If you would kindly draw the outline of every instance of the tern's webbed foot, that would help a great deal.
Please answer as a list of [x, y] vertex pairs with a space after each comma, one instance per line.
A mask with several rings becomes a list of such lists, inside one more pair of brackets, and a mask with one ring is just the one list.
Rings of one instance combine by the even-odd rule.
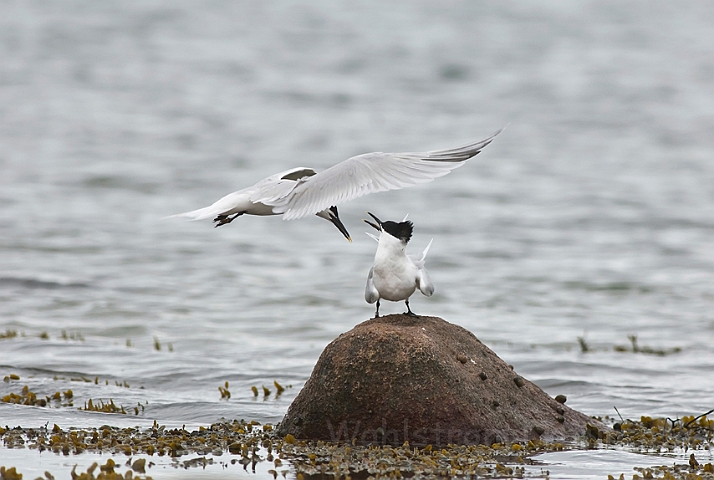
[[412, 317], [417, 317], [420, 315], [415, 314], [411, 311], [408, 299], [405, 302], [406, 307], [407, 305], [407, 312], [406, 312], [403, 314]]
[[215, 217], [214, 220], [215, 223], [214, 228], [217, 227], [230, 223], [235, 219], [240, 216], [244, 214], [244, 212], [240, 212], [232, 216], [222, 214]]

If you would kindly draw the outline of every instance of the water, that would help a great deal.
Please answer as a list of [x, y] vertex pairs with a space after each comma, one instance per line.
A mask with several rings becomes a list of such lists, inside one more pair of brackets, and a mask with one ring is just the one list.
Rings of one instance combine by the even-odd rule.
[[[413, 297], [412, 309], [463, 325], [549, 394], [567, 394], [569, 405], [590, 415], [613, 415], [615, 405], [624, 417], [696, 415], [714, 407], [714, 326], [714, 114], [714, 8], [710, 2], [653, 5], [649, 2], [373, 2], [163, 2], [32, 2], [4, 1], [0, 34], [0, 332], [16, 331], [19, 336], [0, 340], [0, 376], [19, 374], [20, 380], [0, 384], [0, 396], [27, 386], [42, 396], [72, 388], [75, 407], [33, 408], [0, 403], [0, 425], [35, 427], [51, 422], [62, 426], [137, 425], [201, 426], [223, 417], [278, 422], [308, 377], [324, 345], [374, 313], [361, 296], [375, 248], [360, 220], [368, 209], [384, 219], [400, 219], [408, 212], [415, 225], [413, 254], [434, 238], [427, 265], [437, 290], [433, 298]], [[332, 226], [320, 219], [241, 218], [225, 228], [160, 218], [202, 206], [277, 171], [299, 165], [323, 168], [360, 152], [443, 149], [483, 138], [507, 123], [507, 129], [480, 155], [454, 173], [427, 186], [365, 197], [341, 207], [341, 216], [356, 242], [348, 244]], [[612, 474], [651, 464], [652, 457], [606, 451], [553, 454], [553, 479], [604, 473], [584, 466], [603, 463]], [[77, 411], [90, 398], [146, 408], [138, 417]], [[0, 463], [30, 473], [36, 452], [0, 450]], [[614, 347], [631, 345], [627, 335], [636, 335], [639, 346], [682, 351], [663, 357], [614, 351]], [[46, 460], [56, 470], [94, 459], [81, 457]], [[252, 386], [272, 388], [269, 398], [253, 397]], [[221, 401], [218, 387], [228, 381], [232, 397]], [[276, 400], [273, 381], [291, 386]], [[404, 306], [385, 303], [383, 313], [401, 312]], [[578, 336], [592, 348], [583, 354]], [[180, 475], [169, 468], [160, 477]]]

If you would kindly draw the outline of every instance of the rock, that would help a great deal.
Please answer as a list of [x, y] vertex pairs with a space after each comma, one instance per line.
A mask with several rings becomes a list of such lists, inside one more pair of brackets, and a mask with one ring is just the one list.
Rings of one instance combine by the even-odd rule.
[[406, 440], [413, 446], [457, 444], [490, 444], [540, 439], [546, 441], [562, 441], [585, 436], [588, 424], [596, 429], [608, 430], [603, 424], [556, 401], [531, 382], [518, 375], [492, 351], [480, 342], [471, 332], [437, 317], [391, 315], [369, 320], [341, 335], [325, 348], [306, 384], [292, 404], [277, 430], [280, 435], [292, 435], [297, 439], [354, 442], [358, 444], [383, 444], [402, 445]]

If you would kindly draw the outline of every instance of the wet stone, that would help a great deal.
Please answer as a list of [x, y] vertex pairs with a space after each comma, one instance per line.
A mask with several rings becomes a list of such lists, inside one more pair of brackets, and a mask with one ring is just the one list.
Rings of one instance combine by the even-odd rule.
[[[276, 433], [281, 436], [291, 435], [294, 439], [353, 443], [357, 445], [401, 445], [406, 441], [413, 446], [460, 444], [469, 445], [527, 441], [534, 438], [534, 424], [543, 429], [542, 441], [574, 440], [585, 435], [587, 423], [608, 430], [605, 426], [590, 417], [563, 406], [568, 413], [561, 423], [552, 413], [561, 405], [535, 385], [519, 376], [514, 379], [514, 370], [469, 332], [438, 317], [391, 315], [369, 320], [341, 335], [326, 347], [316, 364], [310, 378], [290, 407]], [[473, 362], [453, 361], [460, 356], [479, 359], [478, 370]], [[485, 377], [489, 379], [487, 389], [481, 379]]]

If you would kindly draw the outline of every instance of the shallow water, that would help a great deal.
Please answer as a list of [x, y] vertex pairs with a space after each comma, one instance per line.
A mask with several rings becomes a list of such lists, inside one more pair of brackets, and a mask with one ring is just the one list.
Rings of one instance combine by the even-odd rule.
[[[400, 219], [408, 212], [416, 227], [410, 250], [416, 254], [434, 237], [427, 264], [437, 290], [433, 298], [413, 297], [412, 309], [467, 327], [522, 374], [551, 394], [567, 394], [569, 405], [590, 415], [659, 416], [695, 415], [713, 408], [714, 390], [714, 187], [714, 8], [708, 1], [654, 6], [647, 2], [402, 2], [201, 2], [10, 2], [4, 3], [0, 28], [0, 333], [17, 331], [17, 337], [0, 339], [0, 377], [15, 373], [21, 380], [0, 384], [0, 397], [27, 385], [41, 396], [72, 389], [74, 407], [35, 408], [0, 404], [0, 425], [34, 427], [54, 422], [62, 426], [139, 425], [199, 426], [223, 417], [279, 422], [327, 343], [374, 313], [361, 296], [375, 248], [360, 220], [368, 209], [384, 219]], [[409, 151], [451, 147], [483, 138], [506, 124], [506, 130], [483, 153], [452, 174], [426, 186], [365, 197], [341, 207], [341, 216], [356, 242], [350, 244], [321, 219], [245, 218], [215, 230], [208, 221], [191, 223], [161, 217], [202, 206], [277, 171], [299, 165], [321, 168], [365, 151]], [[610, 472], [632, 473], [640, 458], [605, 450], [554, 455], [561, 466], [550, 477], [571, 478], [604, 458]], [[144, 408], [140, 415], [100, 414], [76, 410], [91, 398]], [[31, 468], [36, 452], [0, 450], [0, 464]], [[636, 335], [638, 346], [681, 351], [663, 356], [615, 351], [614, 346], [631, 347], [628, 335]], [[252, 396], [253, 385], [273, 390], [268, 398]], [[228, 380], [231, 399], [221, 401], [218, 387]], [[383, 313], [402, 312], [402, 305], [384, 303]], [[276, 399], [273, 380], [290, 387]], [[56, 458], [51, 464], [94, 461]], [[154, 477], [171, 477], [181, 472], [167, 469]], [[583, 353], [578, 336], [591, 348]]]

